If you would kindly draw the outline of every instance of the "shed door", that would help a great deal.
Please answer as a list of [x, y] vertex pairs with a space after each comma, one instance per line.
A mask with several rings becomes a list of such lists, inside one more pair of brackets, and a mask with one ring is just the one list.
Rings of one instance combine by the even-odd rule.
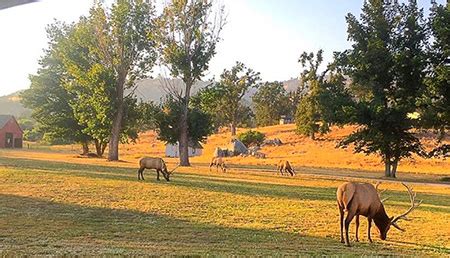
[[5, 148], [12, 148], [13, 146], [13, 134], [11, 133], [6, 133], [5, 136], [6, 136], [5, 139]]
[[23, 143], [22, 138], [15, 138], [14, 141], [14, 148], [22, 148]]

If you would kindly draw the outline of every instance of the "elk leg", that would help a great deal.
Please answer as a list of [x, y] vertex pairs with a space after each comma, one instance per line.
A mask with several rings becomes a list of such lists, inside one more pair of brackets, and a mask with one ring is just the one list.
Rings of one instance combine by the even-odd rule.
[[343, 230], [344, 215], [344, 211], [342, 207], [338, 204], [340, 216], [340, 239], [341, 243], [344, 243]]
[[211, 168], [213, 165], [213, 163], [210, 163], [209, 170], [211, 173]]
[[141, 178], [141, 174], [144, 169], [144, 168], [141, 167], [138, 171], [138, 180], [142, 179]]
[[355, 213], [351, 211], [348, 211], [347, 218], [346, 216], [345, 223], [345, 243], [348, 247], [352, 246], [350, 245], [349, 236], [349, 226], [355, 215]]
[[160, 178], [160, 173], [159, 169], [156, 169], [157, 175], [157, 179], [159, 182]]
[[356, 221], [355, 220], [356, 224], [356, 231], [355, 235], [356, 239], [356, 242], [359, 242], [358, 232], [359, 230], [359, 221], [360, 223], [359, 219], [359, 215], [356, 215], [356, 219], [355, 217]]
[[290, 169], [289, 172], [291, 176], [294, 176], [294, 173], [292, 169]]
[[368, 218], [368, 238], [370, 243], [371, 243], [373, 242], [371, 238], [371, 234], [370, 230], [371, 232], [372, 219], [370, 218]]

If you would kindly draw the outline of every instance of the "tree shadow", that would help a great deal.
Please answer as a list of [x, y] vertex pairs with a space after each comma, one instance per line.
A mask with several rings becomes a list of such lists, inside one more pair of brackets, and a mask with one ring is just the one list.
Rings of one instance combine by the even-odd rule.
[[124, 209], [113, 209], [106, 207], [91, 207], [74, 204], [57, 203], [48, 200], [4, 194], [0, 194], [0, 249], [3, 254], [26, 254], [43, 255], [54, 254], [97, 255], [101, 254], [130, 255], [219, 255], [359, 255], [385, 255], [416, 254], [404, 249], [377, 244], [357, 243], [350, 249], [342, 245], [337, 238], [323, 238], [304, 235], [297, 233], [263, 229], [237, 228], [204, 223], [175, 218], [164, 215]]

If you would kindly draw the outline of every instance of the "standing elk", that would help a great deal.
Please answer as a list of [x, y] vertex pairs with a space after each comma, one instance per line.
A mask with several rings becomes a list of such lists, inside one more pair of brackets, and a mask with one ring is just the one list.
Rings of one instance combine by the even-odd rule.
[[145, 157], [141, 159], [140, 159], [139, 163], [140, 167], [138, 171], [138, 180], [141, 180], [140, 179], [144, 180], [143, 171], [146, 169], [155, 169], [157, 173], [157, 180], [160, 180], [160, 171], [164, 177], [167, 181], [170, 181], [170, 176], [175, 169], [169, 172], [165, 163], [163, 159], [159, 158], [151, 157]]
[[280, 160], [277, 166], [277, 170], [279, 171], [281, 175], [284, 175], [283, 171], [288, 173], [292, 176], [296, 175], [295, 174], [295, 172], [291, 165], [289, 161], [285, 160]]
[[[416, 195], [410, 187], [403, 183], [402, 184], [407, 188], [410, 198], [411, 205], [409, 209], [401, 215], [394, 217], [389, 217], [386, 213], [383, 203], [378, 192], [379, 182], [375, 187], [371, 184], [367, 183], [358, 183], [348, 182], [339, 186], [337, 190], [337, 199], [340, 215], [340, 241], [350, 247], [349, 236], [349, 226], [354, 217], [356, 216], [356, 242], [358, 242], [359, 216], [361, 215], [367, 217], [368, 221], [368, 238], [370, 242], [372, 242], [370, 230], [371, 230], [372, 220], [379, 230], [381, 239], [385, 240], [391, 225], [401, 231], [405, 231], [396, 224], [400, 219], [409, 220], [406, 216], [420, 205], [422, 201], [416, 202], [415, 199]], [[345, 241], [344, 243], [343, 230], [344, 225], [345, 227]], [[347, 212], [347, 216], [344, 222], [344, 212]]]
[[216, 171], [218, 172], [219, 165], [221, 167], [221, 171], [224, 172], [226, 172], [226, 166], [224, 160], [223, 161], [222, 157], [213, 157], [210, 164], [209, 169], [211, 172], [211, 168], [212, 166], [216, 166]]

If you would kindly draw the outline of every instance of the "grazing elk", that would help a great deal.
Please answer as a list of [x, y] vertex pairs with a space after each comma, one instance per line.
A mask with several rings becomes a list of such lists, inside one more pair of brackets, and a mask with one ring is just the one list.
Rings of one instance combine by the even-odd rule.
[[213, 157], [210, 164], [209, 169], [211, 172], [211, 167], [214, 166], [216, 166], [216, 170], [218, 173], [218, 169], [220, 165], [222, 172], [226, 172], [226, 166], [224, 160], [223, 161], [222, 157]]
[[[390, 217], [387, 215], [383, 205], [384, 200], [380, 200], [380, 196], [378, 192], [378, 188], [379, 182], [375, 187], [371, 184], [367, 183], [358, 183], [348, 182], [339, 186], [337, 190], [337, 199], [340, 215], [340, 240], [344, 244], [343, 228], [345, 225], [345, 244], [350, 247], [349, 238], [349, 226], [354, 217], [356, 216], [356, 242], [358, 242], [359, 216], [361, 215], [367, 217], [368, 221], [368, 238], [370, 242], [372, 242], [370, 230], [371, 230], [372, 220], [379, 230], [381, 239], [385, 240], [388, 232], [391, 226], [403, 231], [396, 223], [401, 219], [407, 220], [406, 214], [407, 215], [419, 206], [421, 202], [416, 202], [415, 199], [416, 195], [408, 185], [402, 183], [407, 189], [410, 197], [411, 205], [407, 211], [396, 217]], [[344, 222], [344, 212], [347, 212], [347, 216]]]
[[164, 177], [167, 181], [171, 181], [170, 180], [169, 178], [171, 174], [175, 169], [171, 170], [173, 171], [168, 172], [167, 167], [163, 159], [159, 158], [151, 157], [145, 157], [139, 160], [140, 167], [138, 171], [138, 180], [142, 179], [143, 180], [144, 180], [143, 171], [146, 169], [155, 169], [157, 173], [157, 180], [160, 180], [160, 171]]
[[287, 172], [292, 176], [296, 175], [295, 174], [295, 172], [291, 165], [289, 161], [285, 160], [280, 160], [277, 166], [277, 170], [279, 171], [281, 175], [284, 175], [282, 171]]

